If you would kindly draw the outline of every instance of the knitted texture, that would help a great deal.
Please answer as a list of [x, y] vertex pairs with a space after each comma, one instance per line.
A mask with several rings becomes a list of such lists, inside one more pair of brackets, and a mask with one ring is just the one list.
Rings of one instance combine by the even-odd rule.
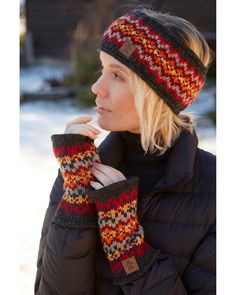
[[103, 188], [96, 191], [90, 192], [90, 196], [94, 199], [98, 213], [98, 222], [102, 245], [110, 266], [113, 276], [113, 280], [115, 284], [123, 284], [129, 281], [137, 278], [146, 271], [156, 258], [154, 254], [155, 250], [144, 241], [144, 234], [142, 226], [139, 223], [137, 219], [137, 193], [138, 179], [135, 177], [128, 180], [118, 182]]
[[90, 189], [90, 182], [93, 178], [90, 168], [91, 166], [91, 162], [100, 162], [99, 159], [96, 147], [91, 139], [82, 135], [76, 134], [63, 134], [61, 135], [54, 135], [51, 137], [53, 145], [53, 151], [59, 163], [62, 176], [64, 180], [64, 193], [61, 201], [56, 211], [54, 218], [54, 222], [64, 226], [79, 228], [96, 227], [95, 215], [96, 216], [95, 206], [91, 199], [87, 194]]
[[134, 11], [119, 18], [112, 23], [103, 34], [100, 44], [100, 49], [111, 55], [124, 64], [141, 77], [169, 106], [176, 115], [191, 104], [204, 86], [207, 70], [195, 53], [186, 45], [176, 35], [153, 18], [138, 10]]

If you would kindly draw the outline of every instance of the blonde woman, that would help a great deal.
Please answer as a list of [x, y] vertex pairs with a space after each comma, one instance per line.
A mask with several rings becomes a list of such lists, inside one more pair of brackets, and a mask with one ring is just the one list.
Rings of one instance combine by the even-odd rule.
[[123, 294], [128, 295], [149, 294], [154, 295], [180, 294], [215, 294], [215, 156], [198, 148], [198, 139], [193, 127], [192, 118], [186, 114], [181, 114], [196, 98], [205, 83], [207, 68], [211, 60], [210, 49], [201, 34], [187, 21], [179, 17], [146, 9], [136, 9], [117, 19], [109, 26], [102, 36], [100, 44], [101, 76], [92, 87], [92, 91], [96, 94], [97, 122], [100, 127], [111, 132], [97, 149], [94, 142], [101, 131], [90, 124], [91, 117], [80, 117], [66, 124], [65, 133], [52, 136], [53, 150], [60, 166], [59, 173], [52, 189], [43, 227], [37, 264], [38, 268], [35, 286], [35, 294]]

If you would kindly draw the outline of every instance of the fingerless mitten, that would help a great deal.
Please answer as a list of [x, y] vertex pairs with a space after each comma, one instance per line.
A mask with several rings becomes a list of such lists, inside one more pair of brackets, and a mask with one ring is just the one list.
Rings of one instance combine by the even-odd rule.
[[138, 278], [141, 274], [145, 272], [150, 265], [155, 259], [154, 255], [155, 250], [144, 241], [144, 234], [143, 229], [137, 218], [137, 201], [138, 181], [137, 177], [132, 179], [118, 182], [98, 190], [90, 193], [95, 202], [98, 215], [98, 222], [102, 245], [110, 266], [113, 276], [113, 280], [115, 284], [123, 284], [131, 280]]
[[98, 156], [97, 149], [92, 139], [78, 134], [63, 134], [59, 135], [54, 135], [51, 137], [53, 145], [53, 151], [60, 165], [60, 169], [64, 182], [64, 193], [54, 216], [54, 222], [63, 226], [79, 228], [85, 228], [96, 227], [96, 213], [95, 206], [91, 199], [87, 193], [91, 189], [90, 182], [93, 178], [90, 168], [91, 168], [91, 162], [100, 162]]

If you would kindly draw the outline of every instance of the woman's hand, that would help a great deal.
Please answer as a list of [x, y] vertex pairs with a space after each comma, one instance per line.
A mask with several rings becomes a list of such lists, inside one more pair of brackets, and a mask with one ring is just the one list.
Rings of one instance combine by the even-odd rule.
[[101, 132], [101, 131], [91, 125], [87, 124], [89, 122], [92, 120], [92, 117], [88, 116], [86, 117], [79, 117], [73, 120], [68, 122], [66, 125], [64, 133], [70, 133], [79, 134], [90, 137], [92, 140], [96, 139]]
[[99, 182], [91, 181], [90, 180], [90, 185], [96, 190], [109, 185], [113, 183], [121, 181], [126, 180], [125, 176], [118, 170], [112, 167], [98, 163], [94, 163], [93, 161], [91, 170], [93, 175], [95, 176], [98, 181]]

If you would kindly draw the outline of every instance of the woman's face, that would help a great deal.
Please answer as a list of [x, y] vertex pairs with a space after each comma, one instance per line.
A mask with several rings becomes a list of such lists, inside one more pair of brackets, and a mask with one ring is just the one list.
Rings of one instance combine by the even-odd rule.
[[130, 79], [131, 71], [124, 65], [110, 55], [102, 51], [100, 53], [100, 58], [102, 65], [102, 73], [100, 77], [92, 86], [92, 92], [97, 95], [95, 102], [97, 106], [96, 110], [98, 114], [97, 124], [103, 129], [110, 131], [129, 131], [135, 133], [139, 133], [139, 121], [137, 112], [135, 107], [134, 100], [128, 81]]

